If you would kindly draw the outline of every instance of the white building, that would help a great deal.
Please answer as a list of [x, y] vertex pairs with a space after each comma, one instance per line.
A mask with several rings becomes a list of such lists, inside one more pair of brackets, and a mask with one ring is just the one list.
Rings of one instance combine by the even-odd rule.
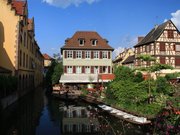
[[65, 45], [61, 48], [61, 52], [63, 59], [64, 74], [62, 75], [60, 79], [60, 83], [66, 83], [64, 84], [71, 83], [97, 83], [98, 81], [102, 81], [102, 80], [104, 75], [104, 81], [108, 81], [112, 79], [112, 52], [114, 49], [109, 45], [107, 40], [102, 38], [97, 32], [89, 31], [77, 31], [72, 37], [65, 40]]

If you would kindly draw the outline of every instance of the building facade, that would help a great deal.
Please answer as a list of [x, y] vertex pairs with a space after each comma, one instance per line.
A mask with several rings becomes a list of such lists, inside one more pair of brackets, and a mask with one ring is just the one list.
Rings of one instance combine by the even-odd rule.
[[61, 49], [61, 52], [63, 59], [64, 74], [61, 76], [60, 83], [88, 83], [92, 82], [97, 83], [98, 81], [98, 76], [104, 74], [112, 75], [112, 52], [114, 49], [108, 45], [108, 41], [107, 40], [102, 38], [97, 32], [89, 31], [78, 31], [70, 38], [66, 39], [65, 44]]
[[22, 96], [22, 95], [26, 94], [28, 89], [31, 88], [35, 87], [42, 83], [43, 79], [43, 57], [40, 51], [40, 49], [35, 39], [35, 35], [34, 18], [30, 19], [28, 17], [28, 10], [27, 1], [13, 0], [1, 0], [0, 3], [1, 6], [0, 11], [1, 12], [0, 17], [0, 67], [1, 67], [10, 71], [12, 76], [16, 76], [18, 79], [18, 89], [17, 93], [18, 97]]
[[127, 48], [125, 48], [123, 52], [122, 50], [121, 54], [120, 52], [118, 56], [116, 56], [116, 57], [113, 61], [113, 65], [118, 66], [119, 66], [123, 65], [123, 62], [129, 57], [133, 55], [134, 55], [134, 49], [132, 48], [125, 49]]
[[173, 66], [175, 68], [179, 69], [180, 67], [180, 33], [179, 31], [171, 20], [169, 20], [164, 23], [158, 26], [155, 26], [143, 39], [142, 37], [138, 44], [134, 46], [135, 50], [135, 58], [136, 58], [135, 62], [135, 66], [138, 67], [145, 67], [150, 66], [154, 64], [154, 62], [146, 62], [138, 59], [138, 56], [141, 54], [148, 54], [156, 58], [156, 61], [157, 63], [166, 64]]

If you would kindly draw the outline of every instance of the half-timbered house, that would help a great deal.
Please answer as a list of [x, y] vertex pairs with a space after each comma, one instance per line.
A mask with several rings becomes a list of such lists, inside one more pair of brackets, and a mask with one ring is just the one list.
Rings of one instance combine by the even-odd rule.
[[171, 20], [169, 20], [158, 26], [156, 26], [142, 39], [134, 46], [135, 50], [135, 58], [136, 58], [135, 62], [135, 66], [138, 67], [146, 67], [151, 65], [155, 62], [146, 62], [139, 59], [138, 60], [138, 55], [143, 54], [149, 54], [154, 57], [156, 58], [156, 62], [163, 64], [167, 64], [172, 66], [175, 68], [180, 68], [180, 33], [178, 29], [175, 25]]

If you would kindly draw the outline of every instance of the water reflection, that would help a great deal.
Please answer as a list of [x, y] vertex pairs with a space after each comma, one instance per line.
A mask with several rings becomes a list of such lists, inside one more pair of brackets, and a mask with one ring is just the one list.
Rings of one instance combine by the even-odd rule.
[[0, 135], [35, 135], [36, 129], [36, 127], [39, 123], [39, 119], [41, 115], [41, 111], [42, 111], [44, 105], [43, 102], [43, 97], [42, 88], [36, 90], [39, 91], [35, 93], [31, 93], [27, 96], [20, 100], [9, 108], [6, 111], [2, 112], [0, 119]]
[[108, 114], [103, 112], [94, 106], [89, 105], [82, 102], [65, 102], [58, 99], [54, 99], [53, 97], [49, 97], [45, 96], [44, 91], [41, 87], [22, 99], [1, 114], [0, 121], [0, 135], [130, 135], [134, 135], [145, 134], [141, 128], [142, 127], [135, 126], [120, 120], [118, 120], [114, 117], [112, 117]]

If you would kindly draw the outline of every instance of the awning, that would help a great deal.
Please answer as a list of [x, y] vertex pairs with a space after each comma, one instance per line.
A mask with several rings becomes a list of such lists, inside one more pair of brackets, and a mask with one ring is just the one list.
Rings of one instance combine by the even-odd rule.
[[97, 83], [98, 81], [98, 75], [96, 74], [92, 75], [94, 74], [66, 74], [62, 75], [59, 82], [62, 83]]
[[99, 82], [103, 82], [101, 81], [106, 82], [107, 82], [111, 81], [115, 79], [115, 75], [113, 74], [101, 74], [97, 77], [99, 78]]
[[62, 83], [96, 83], [100, 82], [104, 81], [102, 82], [107, 82], [112, 81], [115, 77], [115, 75], [113, 74], [63, 74], [61, 77], [59, 82]]

